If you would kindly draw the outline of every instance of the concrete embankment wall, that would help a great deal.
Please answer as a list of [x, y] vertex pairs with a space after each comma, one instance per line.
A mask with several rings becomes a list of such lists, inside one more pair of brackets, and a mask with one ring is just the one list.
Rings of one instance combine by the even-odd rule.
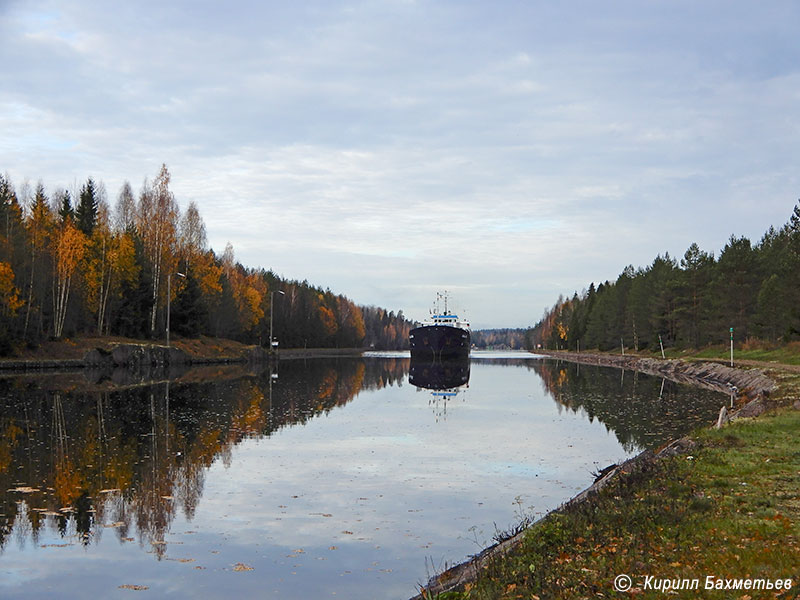
[[540, 354], [567, 361], [628, 369], [656, 376], [663, 377], [676, 382], [690, 384], [725, 393], [731, 393], [731, 386], [735, 386], [737, 395], [750, 401], [760, 395], [768, 395], [776, 388], [776, 384], [759, 369], [742, 369], [711, 362], [691, 362], [680, 360], [647, 358], [617, 355], [545, 351]]

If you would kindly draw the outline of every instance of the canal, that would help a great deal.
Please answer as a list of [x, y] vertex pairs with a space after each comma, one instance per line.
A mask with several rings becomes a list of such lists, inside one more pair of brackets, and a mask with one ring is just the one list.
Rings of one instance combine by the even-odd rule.
[[0, 378], [0, 598], [176, 597], [343, 598], [409, 598], [429, 576], [475, 554], [522, 519], [542, 516], [589, 485], [596, 471], [714, 420], [726, 396], [622, 370], [565, 363], [521, 353], [475, 353], [465, 371], [455, 373], [457, 388], [430, 389], [401, 354], [283, 361], [270, 368], [249, 372], [239, 366], [197, 369], [179, 373], [90, 373], [18, 375]]

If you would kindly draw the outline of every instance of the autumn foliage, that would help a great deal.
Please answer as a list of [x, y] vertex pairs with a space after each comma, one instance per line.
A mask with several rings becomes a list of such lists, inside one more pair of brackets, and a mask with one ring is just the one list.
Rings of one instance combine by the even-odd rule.
[[37, 344], [45, 340], [85, 334], [126, 336], [158, 340], [165, 339], [168, 306], [172, 333], [183, 337], [209, 335], [269, 346], [270, 331], [283, 347], [354, 347], [397, 348], [405, 346], [411, 324], [400, 314], [373, 307], [359, 307], [349, 299], [308, 283], [281, 278], [271, 271], [247, 268], [236, 261], [230, 243], [219, 256], [208, 246], [205, 225], [194, 201], [182, 212], [171, 188], [171, 174], [164, 164], [152, 182], [145, 179], [137, 196], [127, 181], [120, 190], [112, 207], [103, 183], [90, 179], [72, 191], [59, 187], [49, 194], [41, 181], [33, 190], [27, 182], [16, 188], [7, 176], [0, 176], [0, 354], [11, 354], [16, 346]]

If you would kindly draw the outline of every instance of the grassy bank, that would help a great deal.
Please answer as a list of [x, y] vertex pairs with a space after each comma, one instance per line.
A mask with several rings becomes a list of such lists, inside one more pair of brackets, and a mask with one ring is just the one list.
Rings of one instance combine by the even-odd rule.
[[[736, 342], [734, 346], [734, 364], [755, 362], [771, 365], [775, 364], [800, 366], [800, 342], [792, 342], [784, 344], [771, 343], [759, 340], [747, 340], [743, 342]], [[687, 349], [665, 348], [665, 358], [671, 358], [730, 361], [730, 346], [725, 344], [704, 347], [700, 349]], [[626, 348], [626, 354], [636, 354], [640, 356], [661, 357], [660, 349], [635, 353], [631, 348]], [[620, 353], [619, 348], [612, 353]]]
[[[756, 361], [770, 363], [778, 363], [786, 365], [800, 365], [800, 343], [796, 342], [783, 345], [773, 345], [761, 342], [746, 342], [741, 345], [734, 347], [734, 361]], [[692, 352], [690, 356], [694, 358], [705, 359], [730, 360], [730, 346], [713, 346]]]
[[[672, 598], [794, 598], [800, 595], [800, 410], [791, 407], [800, 397], [800, 376], [782, 374], [776, 397], [783, 407], [756, 419], [740, 419], [721, 429], [700, 431], [692, 436], [690, 453], [640, 462], [632, 471], [615, 479], [586, 502], [574, 504], [531, 527], [509, 554], [491, 559], [480, 571], [477, 580], [456, 591], [433, 596], [441, 599], [562, 598], [626, 597], [661, 598], [666, 593], [653, 588], [661, 579], [699, 581], [699, 589], [669, 590]], [[791, 590], [705, 590], [706, 577], [725, 579], [793, 580]], [[622, 574], [630, 576], [632, 588], [625, 594], [615, 591], [614, 579]]]

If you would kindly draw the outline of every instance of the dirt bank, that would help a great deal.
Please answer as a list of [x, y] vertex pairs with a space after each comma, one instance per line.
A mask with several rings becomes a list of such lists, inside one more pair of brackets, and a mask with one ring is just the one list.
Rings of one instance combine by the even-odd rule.
[[263, 348], [226, 339], [203, 336], [196, 338], [176, 338], [169, 347], [163, 344], [119, 337], [89, 336], [77, 338], [47, 341], [34, 348], [20, 348], [14, 356], [0, 359], [0, 371], [12, 371], [23, 372], [43, 370], [60, 371], [86, 369], [120, 368], [135, 369], [146, 366], [173, 366], [262, 362], [271, 359], [281, 359], [314, 358], [336, 356], [357, 356], [362, 354], [363, 350], [355, 348], [316, 348], [282, 349], [271, 355]]
[[[766, 410], [770, 395], [777, 387], [776, 383], [760, 369], [739, 369], [712, 362], [689, 362], [678, 360], [662, 360], [632, 356], [547, 351], [539, 353], [556, 359], [580, 363], [629, 369], [679, 382], [734, 395], [736, 409], [725, 419], [732, 419], [742, 416], [757, 416]], [[421, 593], [411, 600], [423, 600], [449, 591], [458, 589], [475, 580], [480, 572], [490, 561], [508, 553], [520, 544], [527, 529], [510, 538], [487, 548], [470, 560], [455, 566], [432, 578]], [[603, 487], [622, 473], [628, 473], [659, 457], [685, 453], [695, 446], [690, 437], [684, 437], [658, 449], [645, 451], [625, 462], [608, 470], [591, 486], [544, 517], [539, 522], [576, 504], [588, 501]]]

